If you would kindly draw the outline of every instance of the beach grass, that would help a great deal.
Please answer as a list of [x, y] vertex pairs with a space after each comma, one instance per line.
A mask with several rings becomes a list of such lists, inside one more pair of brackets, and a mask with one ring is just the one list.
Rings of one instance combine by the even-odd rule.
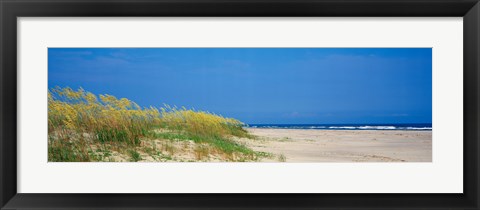
[[[265, 156], [265, 154], [253, 151], [242, 144], [235, 141], [233, 137], [254, 139], [244, 128], [244, 124], [238, 120], [226, 117], [205, 111], [199, 111], [192, 109], [174, 107], [165, 104], [160, 107], [141, 107], [131, 100], [124, 98], [119, 99], [112, 95], [96, 95], [83, 89], [74, 90], [68, 87], [63, 88], [57, 87], [49, 90], [48, 97], [48, 161], [56, 162], [115, 161], [113, 153], [125, 156], [124, 161], [144, 161], [143, 153], [151, 155], [153, 159], [170, 160], [174, 159], [175, 152], [188, 153], [198, 161], [208, 161], [212, 156], [223, 161], [255, 161]], [[178, 142], [192, 142], [196, 145], [191, 151], [187, 148], [176, 148]], [[163, 143], [157, 145], [152, 141], [159, 141]], [[169, 155], [156, 151], [161, 150]]]

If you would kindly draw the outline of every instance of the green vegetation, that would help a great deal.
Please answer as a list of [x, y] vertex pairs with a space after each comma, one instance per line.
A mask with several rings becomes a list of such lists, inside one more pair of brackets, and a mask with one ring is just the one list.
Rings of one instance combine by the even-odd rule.
[[131, 161], [136, 162], [141, 161], [139, 160], [143, 160], [142, 159], [140, 155], [137, 151], [133, 150], [129, 150], [129, 152], [131, 156]]

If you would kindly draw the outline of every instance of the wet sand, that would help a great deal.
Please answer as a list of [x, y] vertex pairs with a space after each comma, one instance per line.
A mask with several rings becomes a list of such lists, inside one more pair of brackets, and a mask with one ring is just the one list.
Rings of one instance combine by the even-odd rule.
[[368, 130], [319, 130], [285, 129], [247, 128], [249, 132], [257, 137], [255, 141], [249, 140], [242, 141], [253, 150], [271, 153], [273, 157], [262, 160], [268, 162], [377, 162], [432, 162], [432, 131], [412, 131]]

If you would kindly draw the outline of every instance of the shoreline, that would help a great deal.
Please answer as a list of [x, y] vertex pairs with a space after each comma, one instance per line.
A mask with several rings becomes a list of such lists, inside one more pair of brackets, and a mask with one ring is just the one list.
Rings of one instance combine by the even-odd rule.
[[302, 130], [309, 131], [313, 130], [318, 131], [419, 131], [432, 132], [432, 129], [428, 130], [429, 129], [315, 129], [295, 128], [276, 128], [258, 127], [242, 127], [247, 130], [254, 129], [267, 129], [286, 130]]
[[432, 162], [432, 130], [329, 130], [321, 129], [293, 129], [271, 128], [245, 128], [249, 133], [256, 136], [258, 140], [241, 140], [241, 142], [256, 151], [272, 153], [273, 157], [264, 159], [265, 162]]

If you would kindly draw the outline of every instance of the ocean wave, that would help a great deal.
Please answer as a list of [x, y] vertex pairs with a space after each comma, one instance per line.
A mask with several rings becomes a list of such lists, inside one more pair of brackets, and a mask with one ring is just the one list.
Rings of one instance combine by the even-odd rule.
[[357, 127], [349, 126], [331, 126], [328, 128], [333, 129], [354, 129]]
[[410, 130], [432, 130], [432, 127], [408, 127], [405, 129]]
[[427, 126], [423, 125], [370, 125], [251, 125], [246, 127], [255, 128], [259, 128], [282, 129], [309, 129], [330, 130], [432, 130], [432, 127]]
[[311, 129], [317, 129], [326, 128], [326, 126], [311, 126], [307, 128]]
[[359, 127], [358, 128], [358, 129], [371, 130], [394, 130], [398, 128], [394, 126], [361, 126]]

